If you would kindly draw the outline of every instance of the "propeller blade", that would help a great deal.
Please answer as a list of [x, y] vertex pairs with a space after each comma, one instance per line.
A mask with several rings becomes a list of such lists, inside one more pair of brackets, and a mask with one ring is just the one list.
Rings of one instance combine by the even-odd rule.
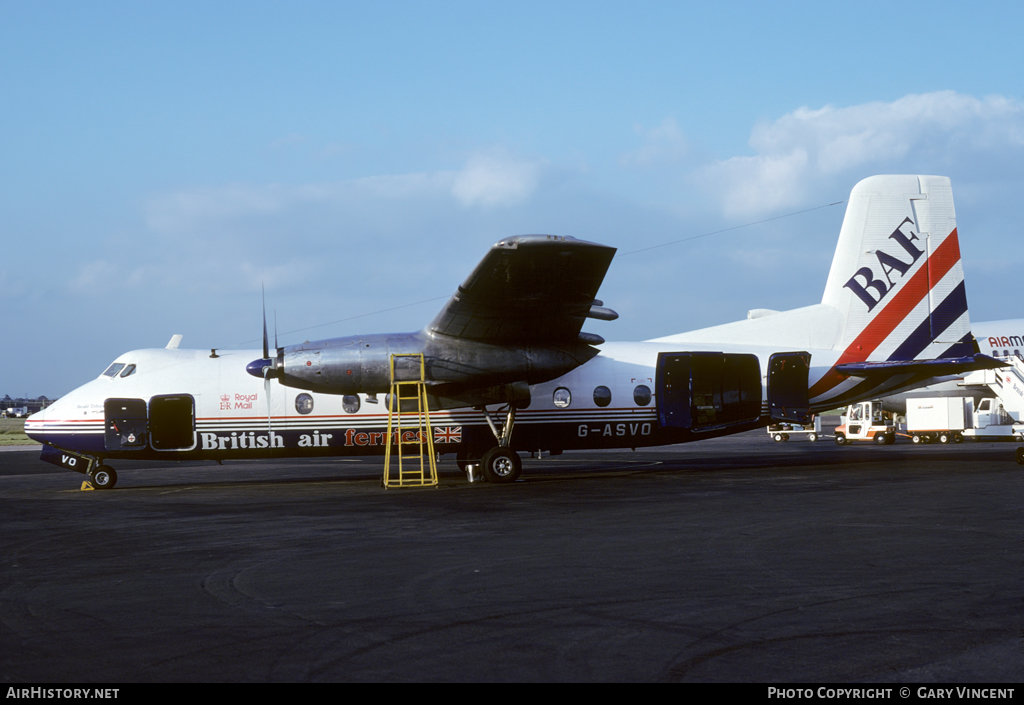
[[[271, 368], [267, 367], [264, 370], [264, 384], [267, 408], [268, 434], [272, 432], [271, 409], [271, 379], [268, 373]], [[268, 436], [268, 442], [272, 443], [272, 436]]]
[[270, 359], [268, 345], [268, 339], [267, 324], [265, 306], [265, 289], [261, 283], [261, 288], [263, 303], [263, 359]]

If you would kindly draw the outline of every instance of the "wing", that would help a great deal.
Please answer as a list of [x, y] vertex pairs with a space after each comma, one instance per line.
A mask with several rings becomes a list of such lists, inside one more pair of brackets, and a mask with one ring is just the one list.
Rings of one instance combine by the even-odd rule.
[[602, 307], [595, 297], [615, 253], [615, 248], [566, 237], [536, 235], [509, 238], [496, 243], [446, 305], [428, 326], [428, 331], [447, 336], [498, 345], [553, 345], [603, 342], [599, 337], [580, 333], [586, 317], [614, 320], [618, 314]]

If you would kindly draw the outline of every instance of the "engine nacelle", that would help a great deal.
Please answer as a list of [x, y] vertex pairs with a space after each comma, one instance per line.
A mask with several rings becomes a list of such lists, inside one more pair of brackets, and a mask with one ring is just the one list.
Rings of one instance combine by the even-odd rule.
[[[413, 335], [392, 336], [356, 336], [310, 342], [278, 349], [271, 374], [285, 386], [312, 391], [343, 395], [360, 393], [375, 394], [389, 391], [391, 379], [390, 356], [396, 353], [418, 353], [423, 351], [425, 341]], [[408, 376], [409, 362], [400, 358], [397, 371], [400, 379], [419, 379], [418, 369], [414, 377]]]
[[[432, 394], [461, 396], [469, 390], [516, 383], [537, 384], [565, 374], [596, 355], [598, 351], [583, 342], [570, 347], [513, 347], [492, 345], [426, 333], [346, 337], [304, 343], [277, 349], [275, 358], [254, 360], [246, 367], [251, 375], [275, 378], [284, 386], [323, 393], [342, 395], [361, 393], [373, 394], [390, 392], [391, 379], [390, 356], [423, 353], [425, 362], [425, 379], [430, 385]], [[399, 381], [420, 380], [419, 359], [415, 357], [398, 357], [396, 361], [396, 377]]]

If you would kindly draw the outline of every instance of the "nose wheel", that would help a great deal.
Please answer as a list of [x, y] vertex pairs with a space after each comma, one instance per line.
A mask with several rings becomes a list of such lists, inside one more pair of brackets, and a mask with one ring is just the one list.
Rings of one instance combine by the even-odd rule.
[[94, 488], [98, 490], [112, 489], [115, 485], [117, 481], [117, 475], [112, 467], [104, 465], [100, 465], [94, 469], [91, 475], [91, 482]]

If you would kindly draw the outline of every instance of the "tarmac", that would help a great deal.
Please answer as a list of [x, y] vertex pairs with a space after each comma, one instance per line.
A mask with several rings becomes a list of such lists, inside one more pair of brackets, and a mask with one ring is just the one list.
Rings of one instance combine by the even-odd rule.
[[0, 673], [7, 683], [262, 682], [515, 682], [992, 683], [1020, 681], [1024, 659], [1024, 469], [1014, 462], [1015, 443], [836, 447], [830, 440], [774, 442], [763, 431], [693, 444], [632, 452], [584, 452], [524, 461], [523, 479], [509, 486], [468, 481], [451, 460], [442, 463], [438, 488], [383, 490], [381, 458], [211, 463], [115, 463], [119, 484], [111, 491], [80, 491], [82, 476], [44, 464], [36, 451], [0, 453]]

